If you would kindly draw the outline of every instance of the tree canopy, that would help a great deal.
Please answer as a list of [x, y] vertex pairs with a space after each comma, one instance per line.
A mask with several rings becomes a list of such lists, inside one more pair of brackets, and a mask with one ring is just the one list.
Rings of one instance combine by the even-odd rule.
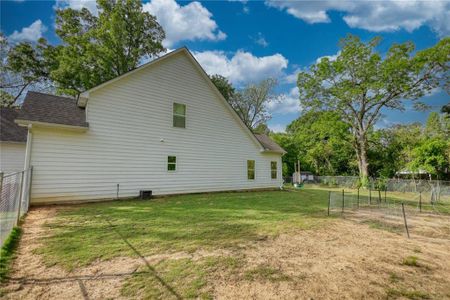
[[410, 42], [392, 45], [384, 56], [375, 50], [381, 39], [375, 38], [366, 43], [362, 42], [358, 37], [351, 35], [341, 41], [341, 50], [335, 61], [325, 57], [319, 62], [311, 66], [310, 70], [299, 73], [297, 84], [299, 88], [301, 106], [306, 110], [334, 110], [340, 115], [341, 120], [350, 126], [353, 137], [352, 144], [357, 158], [359, 173], [362, 178], [367, 177], [369, 173], [367, 153], [368, 149], [368, 134], [380, 117], [383, 109], [405, 110], [405, 99], [412, 101], [416, 108], [425, 108], [425, 104], [419, 99], [441, 84], [448, 89], [449, 69], [450, 38], [444, 38], [431, 48], [415, 52], [415, 46]]

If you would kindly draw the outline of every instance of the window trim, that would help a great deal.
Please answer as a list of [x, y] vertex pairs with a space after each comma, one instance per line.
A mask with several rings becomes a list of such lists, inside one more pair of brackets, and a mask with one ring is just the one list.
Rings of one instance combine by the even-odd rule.
[[[270, 164], [270, 175], [272, 180], [277, 180], [278, 178], [278, 165], [277, 161], [271, 161]], [[272, 168], [272, 163], [275, 163], [275, 169]], [[275, 172], [275, 178], [271, 175], [273, 175], [273, 172]]]
[[[168, 173], [172, 173], [177, 172], [178, 168], [178, 160], [176, 155], [168, 155], [167, 158], [166, 166], [166, 170]], [[171, 157], [175, 157], [175, 163], [169, 162], [169, 158]], [[175, 170], [169, 170], [169, 165], [175, 165]]]
[[[172, 104], [172, 127], [175, 128], [186, 129], [187, 127], [187, 105], [184, 103], [177, 102], [173, 101]], [[175, 116], [180, 117], [184, 117], [184, 127], [178, 127], [174, 125], [174, 120]], [[184, 105], [184, 109], [185, 113], [184, 115], [176, 114], [175, 111], [175, 106], [176, 104], [180, 105]]]
[[[256, 178], [256, 161], [254, 160], [249, 159], [246, 161], [247, 163], [246, 167], [247, 171], [247, 180], [252, 181], [254, 181]], [[249, 162], [252, 161], [253, 161], [253, 169], [250, 169], [249, 166]], [[253, 171], [253, 178], [249, 178], [249, 171], [253, 170], [251, 171]]]

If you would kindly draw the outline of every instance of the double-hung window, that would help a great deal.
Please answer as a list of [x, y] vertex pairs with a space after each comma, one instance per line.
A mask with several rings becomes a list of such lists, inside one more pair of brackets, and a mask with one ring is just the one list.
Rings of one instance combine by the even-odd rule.
[[177, 160], [176, 156], [168, 156], [167, 166], [167, 170], [170, 171], [176, 171], [177, 165]]
[[182, 128], [186, 128], [186, 105], [184, 104], [177, 103], [173, 103], [173, 127]]
[[271, 161], [271, 179], [277, 179], [277, 162], [275, 161]]
[[247, 176], [249, 180], [254, 180], [255, 178], [255, 160], [247, 160]]

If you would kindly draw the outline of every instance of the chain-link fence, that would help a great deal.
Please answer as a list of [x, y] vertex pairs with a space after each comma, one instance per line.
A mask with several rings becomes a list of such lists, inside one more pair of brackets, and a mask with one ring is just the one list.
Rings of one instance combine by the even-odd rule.
[[3, 245], [3, 243], [10, 233], [14, 226], [18, 225], [20, 217], [28, 211], [30, 196], [30, 191], [32, 176], [32, 168], [26, 170], [9, 174], [0, 173], [0, 245]]

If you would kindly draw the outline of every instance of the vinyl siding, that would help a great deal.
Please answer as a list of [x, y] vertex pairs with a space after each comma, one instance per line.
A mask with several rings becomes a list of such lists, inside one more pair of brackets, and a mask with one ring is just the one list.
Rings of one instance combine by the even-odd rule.
[[[152, 190], [154, 195], [277, 187], [281, 185], [281, 154], [260, 153], [261, 148], [238, 122], [235, 117], [207, 83], [185, 54], [181, 53], [168, 58], [163, 62], [143, 69], [98, 90], [90, 95], [87, 110], [88, 132], [75, 132], [51, 129], [33, 128], [33, 138], [31, 162], [34, 168], [32, 192], [32, 203], [111, 198], [116, 197], [116, 186], [120, 183], [120, 197], [136, 196], [143, 189]], [[186, 128], [173, 128], [172, 123], [173, 102], [186, 104]], [[256, 180], [247, 180], [247, 159], [256, 160]], [[177, 171], [167, 172], [167, 156], [177, 156]], [[271, 179], [270, 161], [277, 161], [278, 175], [276, 180]]]
[[12, 143], [0, 142], [0, 171], [6, 174], [23, 170], [24, 166], [25, 153], [26, 143]]

